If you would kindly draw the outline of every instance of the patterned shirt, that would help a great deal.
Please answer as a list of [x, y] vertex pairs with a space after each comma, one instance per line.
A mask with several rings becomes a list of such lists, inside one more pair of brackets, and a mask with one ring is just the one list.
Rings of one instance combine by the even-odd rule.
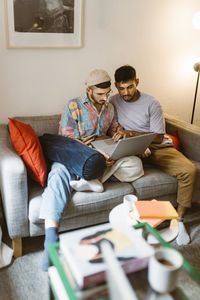
[[59, 133], [61, 135], [82, 140], [84, 142], [92, 138], [94, 139], [98, 136], [108, 135], [108, 131], [114, 133], [117, 129], [118, 124], [114, 107], [111, 103], [105, 104], [102, 107], [99, 114], [97, 110], [92, 104], [88, 98], [86, 93], [83, 98], [76, 98], [68, 101], [62, 114], [60, 122]]

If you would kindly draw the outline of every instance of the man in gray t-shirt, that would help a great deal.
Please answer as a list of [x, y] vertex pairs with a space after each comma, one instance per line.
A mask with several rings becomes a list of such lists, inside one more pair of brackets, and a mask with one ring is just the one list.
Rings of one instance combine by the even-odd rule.
[[161, 134], [165, 134], [165, 126], [163, 117], [163, 113], [160, 105], [158, 101], [153, 97], [144, 93], [138, 92], [139, 96], [138, 100], [133, 102], [125, 100], [118, 94], [117, 94], [111, 98], [111, 102], [117, 107], [118, 120], [121, 125], [128, 130], [133, 130], [139, 132], [156, 132]]
[[177, 178], [178, 182], [177, 201], [178, 205], [177, 209], [179, 217], [178, 216], [179, 226], [179, 234], [176, 240], [179, 245], [187, 244], [191, 241], [183, 223], [183, 218], [187, 208], [191, 207], [192, 197], [194, 186], [196, 179], [197, 170], [196, 166], [181, 153], [175, 149], [172, 143], [172, 140], [165, 136], [165, 123], [162, 109], [158, 101], [152, 96], [140, 92], [137, 88], [139, 80], [136, 76], [136, 70], [128, 64], [117, 69], [115, 73], [115, 85], [119, 93], [109, 99], [116, 109], [118, 117], [118, 121], [121, 126], [115, 134], [114, 137], [115, 140], [122, 138], [130, 137], [143, 134], [150, 132], [158, 133], [150, 146], [150, 152], [148, 152], [144, 155], [149, 162], [157, 166], [162, 170], [173, 177]]

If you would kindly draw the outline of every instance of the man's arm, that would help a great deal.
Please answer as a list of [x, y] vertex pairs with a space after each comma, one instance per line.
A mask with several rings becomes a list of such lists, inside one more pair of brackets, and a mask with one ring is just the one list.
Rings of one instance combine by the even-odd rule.
[[[141, 135], [151, 133], [153, 132], [144, 132], [128, 131], [124, 130], [125, 134], [123, 135], [126, 137], [132, 137]], [[164, 136], [164, 134], [157, 134], [153, 140], [152, 142], [155, 143], [159, 144], [162, 143]]]
[[78, 109], [77, 103], [73, 100], [74, 101], [70, 100], [66, 105], [61, 117], [59, 129], [59, 135], [60, 135], [72, 138], [80, 139], [79, 131], [78, 127], [77, 116], [76, 110]]
[[[116, 133], [114, 133], [113, 137], [114, 141], [117, 141], [122, 138], [127, 138], [141, 135], [151, 133], [149, 132], [140, 132], [128, 130], [124, 130], [122, 126], [120, 125], [119, 125]], [[157, 134], [154, 139], [153, 142], [153, 143], [157, 143], [158, 144], [162, 143], [164, 136], [164, 134]]]
[[[141, 135], [150, 133], [152, 132], [140, 132], [136, 131], [126, 130], [119, 124], [117, 130], [113, 135], [113, 138], [116, 142], [117, 141], [122, 138], [127, 138]], [[153, 142], [154, 143], [158, 143], [158, 144], [162, 143], [164, 136], [164, 134], [157, 134], [154, 139]]]
[[113, 115], [112, 121], [107, 133], [108, 136], [113, 137], [116, 132], [117, 132], [119, 125], [117, 117], [117, 113], [115, 107], [114, 108], [113, 104], [110, 103], [110, 107], [112, 108], [110, 115], [114, 114]]

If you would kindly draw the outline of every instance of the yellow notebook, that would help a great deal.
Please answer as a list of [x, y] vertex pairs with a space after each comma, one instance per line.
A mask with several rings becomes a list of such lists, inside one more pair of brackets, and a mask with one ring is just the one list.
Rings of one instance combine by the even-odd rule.
[[135, 212], [136, 213], [138, 218], [143, 219], [177, 219], [178, 217], [178, 213], [170, 202], [170, 201], [149, 200], [140, 200], [133, 203]]

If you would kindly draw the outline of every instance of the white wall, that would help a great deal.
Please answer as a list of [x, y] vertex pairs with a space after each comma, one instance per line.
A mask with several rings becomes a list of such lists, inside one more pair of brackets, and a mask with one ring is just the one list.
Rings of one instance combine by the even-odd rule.
[[[191, 20], [194, 13], [200, 9], [200, 0], [85, 0], [84, 29], [84, 47], [80, 49], [6, 49], [4, 0], [0, 0], [0, 7], [0, 119], [0, 123], [7, 122], [7, 117], [19, 115], [35, 115], [61, 113], [67, 99], [83, 94], [85, 89], [84, 82], [86, 76], [93, 68], [105, 68], [112, 76], [116, 68], [124, 64], [131, 64], [136, 68], [140, 82], [139, 88], [145, 92], [152, 94], [160, 101], [164, 111], [185, 120], [190, 122], [197, 73], [193, 69], [193, 64], [200, 60], [200, 31], [193, 28]], [[200, 125], [199, 100], [197, 106], [194, 123]], [[200, 98], [200, 92], [197, 97]]]

